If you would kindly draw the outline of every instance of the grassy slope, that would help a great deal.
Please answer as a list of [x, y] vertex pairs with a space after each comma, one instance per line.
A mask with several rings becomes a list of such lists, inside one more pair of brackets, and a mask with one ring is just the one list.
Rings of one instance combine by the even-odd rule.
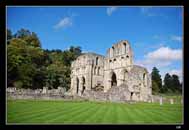
[[155, 124], [162, 123], [182, 123], [182, 108], [181, 104], [175, 104], [171, 105], [169, 104], [165, 104], [161, 106], [155, 103], [140, 103], [132, 104], [110, 103], [86, 102], [76, 102], [54, 101], [44, 101], [36, 100], [38, 101], [30, 100], [31, 101], [25, 100], [19, 100], [13, 101], [9, 100], [7, 107], [8, 112], [7, 115], [7, 122], [10, 123], [69, 123], [67, 124], [74, 123], [82, 123], [86, 124], [87, 123], [91, 124], [96, 123], [102, 123], [106, 124], [113, 123], [121, 124], [138, 123], [151, 123]]

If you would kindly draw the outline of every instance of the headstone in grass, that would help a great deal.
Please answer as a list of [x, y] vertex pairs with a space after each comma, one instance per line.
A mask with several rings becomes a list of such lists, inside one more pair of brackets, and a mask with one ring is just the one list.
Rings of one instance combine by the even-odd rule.
[[151, 99], [152, 104], [154, 101], [153, 96]]
[[170, 99], [170, 104], [174, 104], [174, 100], [172, 99]]
[[42, 93], [45, 94], [47, 93], [48, 89], [48, 87], [43, 87]]
[[160, 105], [164, 104], [163, 103], [162, 97], [160, 97]]
[[183, 100], [181, 98], [181, 104], [183, 104]]

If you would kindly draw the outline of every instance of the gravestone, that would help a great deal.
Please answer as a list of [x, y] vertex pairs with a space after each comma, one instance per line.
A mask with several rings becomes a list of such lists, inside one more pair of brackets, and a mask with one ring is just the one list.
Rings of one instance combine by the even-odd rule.
[[153, 96], [151, 99], [152, 104], [154, 101]]
[[43, 87], [42, 93], [45, 94], [47, 93], [48, 89], [48, 87]]
[[162, 97], [160, 97], [160, 105], [164, 104], [163, 103]]
[[174, 100], [172, 99], [170, 99], [170, 104], [174, 104]]

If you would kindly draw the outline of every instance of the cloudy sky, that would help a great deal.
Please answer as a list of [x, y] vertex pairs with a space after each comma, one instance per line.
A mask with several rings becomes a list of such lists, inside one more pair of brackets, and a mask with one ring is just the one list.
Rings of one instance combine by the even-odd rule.
[[180, 76], [180, 80], [182, 80], [182, 66], [183, 28], [183, 12], [182, 7], [143, 7], [139, 6], [135, 7], [121, 6], [122, 7], [117, 6], [109, 7], [111, 6], [97, 7], [37, 7], [7, 7], [7, 28], [11, 29], [13, 33], [22, 28], [25, 28], [37, 33], [41, 41], [42, 48], [47, 49], [60, 49], [64, 50], [69, 48], [71, 45], [80, 46], [84, 52], [95, 52], [106, 56], [106, 50], [115, 43], [121, 40], [127, 40], [129, 41], [134, 52], [134, 62], [135, 64], [147, 67], [148, 71], [151, 72], [152, 67], [156, 66], [160, 70], [160, 74], [164, 77], [165, 73], [176, 74]]

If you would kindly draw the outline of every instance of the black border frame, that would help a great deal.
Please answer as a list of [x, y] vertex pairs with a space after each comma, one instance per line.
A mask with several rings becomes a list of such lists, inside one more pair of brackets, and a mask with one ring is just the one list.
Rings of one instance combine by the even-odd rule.
[[[44, 128], [52, 129], [59, 128], [70, 128], [68, 129], [74, 128], [78, 129], [79, 128], [83, 129], [86, 128], [103, 128], [128, 129], [138, 128], [143, 129], [159, 129], [163, 128], [168, 129], [188, 129], [189, 127], [188, 119], [189, 111], [188, 92], [187, 78], [189, 77], [188, 72], [189, 64], [189, 60], [187, 57], [189, 50], [187, 50], [189, 45], [189, 43], [187, 43], [187, 39], [189, 35], [188, 31], [188, 27], [187, 23], [189, 23], [188, 16], [189, 18], [189, 7], [185, 6], [187, 5], [187, 0], [1, 0], [0, 3], [0, 23], [1, 21], [0, 28], [0, 41], [1, 39], [0, 48], [1, 49], [0, 54], [1, 58], [0, 67], [1, 76], [0, 83], [1, 83], [5, 84], [0, 86], [0, 128], [21, 129], [25, 129], [32, 128], [30, 129], [39, 128], [39, 129]], [[183, 46], [184, 56], [184, 75], [183, 79], [184, 83], [184, 89], [185, 93], [184, 98], [184, 114], [185, 112], [184, 119], [184, 124], [182, 125], [7, 125], [6, 122], [6, 106], [5, 93], [6, 91], [4, 85], [7, 85], [6, 84], [6, 71], [5, 73], [6, 67], [6, 45], [4, 44], [6, 40], [5, 41], [6, 31], [6, 6], [35, 6], [37, 5], [44, 6], [48, 5], [49, 6], [59, 6], [63, 5], [80, 6], [100, 6], [117, 5], [121, 6], [122, 5], [126, 6], [125, 5], [129, 6], [130, 5], [139, 6], [143, 5], [150, 6], [155, 6], [157, 5], [166, 6], [170, 5], [175, 6], [184, 6], [184, 41]]]

